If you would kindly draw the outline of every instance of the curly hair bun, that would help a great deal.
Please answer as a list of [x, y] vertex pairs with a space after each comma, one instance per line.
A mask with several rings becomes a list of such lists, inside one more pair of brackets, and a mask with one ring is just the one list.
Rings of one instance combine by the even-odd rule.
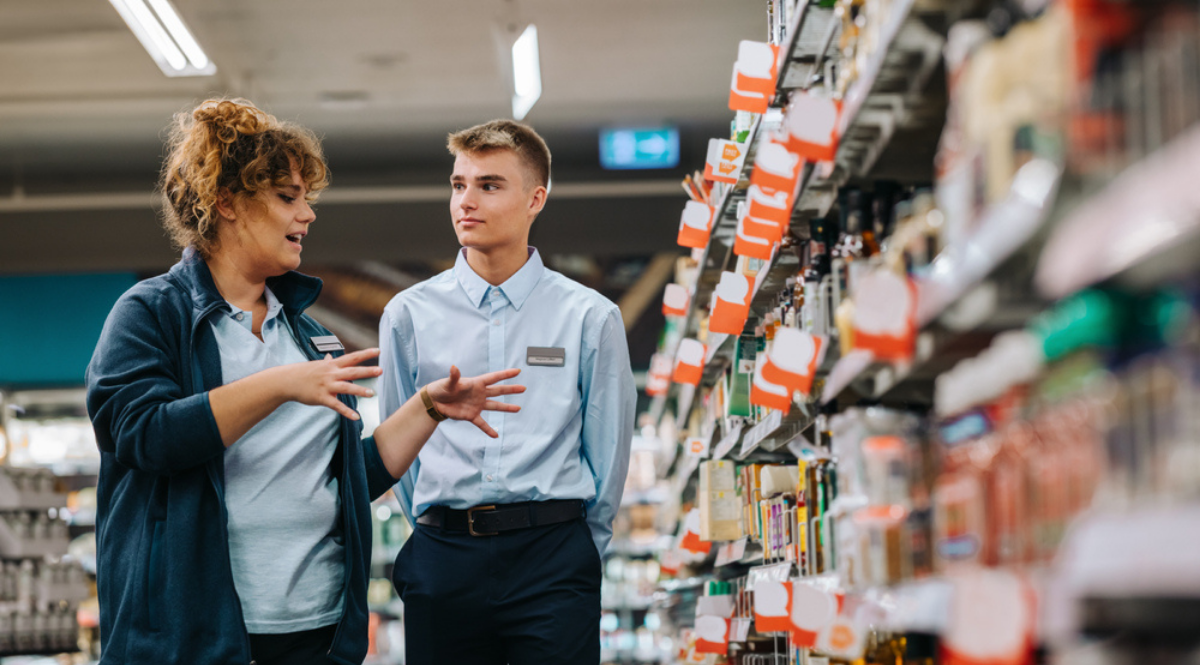
[[279, 122], [273, 117], [260, 110], [247, 100], [241, 99], [231, 100], [207, 100], [193, 111], [192, 116], [196, 122], [211, 126], [215, 131], [217, 138], [224, 143], [230, 144], [236, 141], [239, 135], [253, 135], [262, 133]]
[[293, 170], [298, 170], [312, 201], [328, 183], [328, 169], [317, 137], [309, 130], [288, 122], [282, 122], [245, 99], [209, 99], [190, 111], [175, 115], [160, 184], [164, 200], [163, 224], [179, 247], [193, 246], [206, 258], [216, 246], [218, 231], [217, 202], [223, 191], [244, 202], [253, 203], [259, 193], [272, 186], [290, 184]]

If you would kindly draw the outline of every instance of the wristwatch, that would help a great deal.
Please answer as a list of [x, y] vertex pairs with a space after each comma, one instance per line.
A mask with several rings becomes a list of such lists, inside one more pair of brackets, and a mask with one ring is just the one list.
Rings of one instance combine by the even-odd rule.
[[431, 397], [428, 392], [427, 387], [422, 387], [420, 391], [420, 395], [423, 403], [428, 414], [435, 422], [440, 422], [446, 420], [447, 416], [440, 412], [436, 407]]

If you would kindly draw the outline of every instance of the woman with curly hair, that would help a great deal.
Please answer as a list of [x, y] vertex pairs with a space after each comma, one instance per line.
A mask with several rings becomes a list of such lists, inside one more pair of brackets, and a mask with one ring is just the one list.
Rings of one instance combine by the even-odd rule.
[[319, 141], [307, 129], [280, 121], [242, 100], [211, 100], [176, 118], [161, 181], [166, 227], [184, 255], [169, 272], [135, 285], [115, 303], [87, 371], [87, 401], [102, 458], [98, 487], [97, 572], [104, 663], [304, 664], [361, 663], [367, 651], [367, 589], [371, 549], [370, 502], [401, 478], [442, 418], [466, 420], [495, 437], [481, 411], [518, 411], [494, 398], [524, 391], [520, 386], [494, 384], [517, 375], [515, 368], [465, 379], [453, 368], [448, 377], [429, 384], [364, 439], [354, 400], [372, 393], [352, 381], [380, 375], [380, 368], [362, 365], [379, 354], [376, 348], [343, 355], [335, 337], [303, 312], [321, 291], [318, 279], [295, 272], [315, 215], [310, 205], [329, 180]]

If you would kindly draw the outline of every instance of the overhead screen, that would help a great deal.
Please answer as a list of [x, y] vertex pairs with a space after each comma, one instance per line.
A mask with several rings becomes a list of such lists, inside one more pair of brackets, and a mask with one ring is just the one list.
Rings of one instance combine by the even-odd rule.
[[623, 128], [602, 130], [600, 136], [600, 160], [602, 168], [621, 170], [674, 168], [680, 163], [680, 146], [678, 129], [671, 127], [659, 128]]

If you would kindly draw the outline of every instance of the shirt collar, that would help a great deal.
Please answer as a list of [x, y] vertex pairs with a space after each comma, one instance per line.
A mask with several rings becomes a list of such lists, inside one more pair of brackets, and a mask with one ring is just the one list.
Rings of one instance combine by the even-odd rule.
[[[264, 323], [279, 315], [284, 306], [269, 287], [264, 287], [264, 294], [267, 306], [267, 312], [264, 318]], [[236, 319], [238, 314], [251, 314], [251, 312], [241, 309], [229, 302], [225, 301], [225, 306], [228, 316]], [[244, 318], [245, 326], [250, 328], [250, 322]]]
[[[511, 302], [516, 309], [520, 310], [542, 276], [544, 265], [536, 248], [528, 247], [529, 257], [525, 264], [507, 280], [496, 288]], [[492, 286], [472, 269], [466, 259], [466, 249], [462, 248], [457, 256], [454, 271], [455, 277], [475, 307], [481, 307]]]

